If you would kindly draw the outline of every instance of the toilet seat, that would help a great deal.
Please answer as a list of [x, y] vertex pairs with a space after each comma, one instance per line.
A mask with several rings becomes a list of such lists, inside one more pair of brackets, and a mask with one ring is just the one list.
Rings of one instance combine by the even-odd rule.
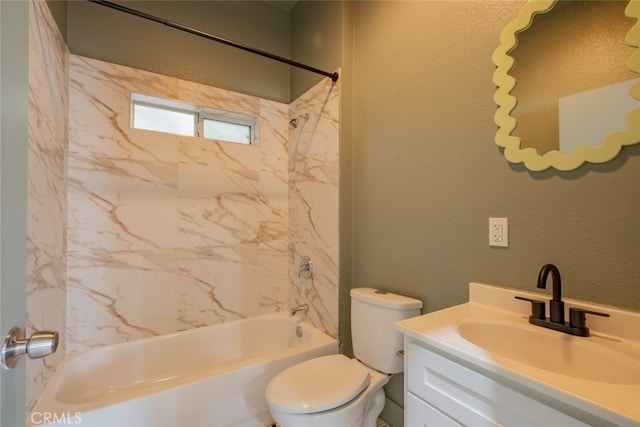
[[272, 379], [266, 388], [266, 396], [270, 406], [279, 411], [294, 414], [305, 414], [319, 412], [335, 408], [350, 401], [369, 385], [370, 381], [369, 371], [359, 361], [338, 354], [313, 359], [300, 363], [281, 372]]

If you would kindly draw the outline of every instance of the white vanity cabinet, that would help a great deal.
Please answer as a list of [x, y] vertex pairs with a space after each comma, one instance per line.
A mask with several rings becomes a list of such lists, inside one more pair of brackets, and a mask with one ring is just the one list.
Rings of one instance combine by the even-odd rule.
[[[571, 410], [558, 403], [559, 408], [552, 407], [553, 399], [543, 402], [544, 395], [534, 397], [526, 395], [513, 384], [502, 383], [482, 373], [442, 356], [437, 351], [410, 337], [405, 337], [405, 427], [430, 426], [436, 427], [453, 426], [471, 426], [475, 427], [494, 426], [520, 427], [533, 426], [589, 426], [594, 424], [587, 421], [582, 421], [562, 410]], [[598, 425], [614, 425], [606, 422]]]

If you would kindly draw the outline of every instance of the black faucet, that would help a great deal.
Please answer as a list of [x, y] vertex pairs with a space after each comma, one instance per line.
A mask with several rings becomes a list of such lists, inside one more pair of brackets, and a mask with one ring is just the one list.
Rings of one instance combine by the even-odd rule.
[[585, 318], [585, 314], [590, 314], [609, 317], [609, 314], [589, 310], [576, 307], [570, 307], [570, 322], [566, 324], [565, 319], [564, 303], [561, 297], [561, 279], [559, 270], [554, 264], [545, 264], [539, 272], [537, 283], [538, 288], [545, 289], [548, 276], [552, 275], [553, 296], [549, 303], [550, 317], [546, 319], [545, 310], [545, 301], [518, 296], [514, 298], [522, 300], [529, 301], [532, 306], [532, 313], [529, 317], [529, 323], [547, 328], [574, 335], [585, 337], [590, 335], [589, 330], [586, 326]]
[[565, 320], [564, 319], [564, 303], [561, 298], [561, 278], [559, 270], [554, 264], [545, 264], [541, 269], [538, 276], [537, 287], [541, 289], [545, 289], [548, 276], [550, 273], [552, 276], [552, 290], [553, 298], [549, 301], [550, 317], [550, 321], [555, 323], [564, 324]]

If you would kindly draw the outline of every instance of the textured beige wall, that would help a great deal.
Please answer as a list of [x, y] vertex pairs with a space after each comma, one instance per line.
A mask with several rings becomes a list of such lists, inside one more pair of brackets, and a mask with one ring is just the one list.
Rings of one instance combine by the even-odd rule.
[[[332, 73], [340, 67], [342, 61], [341, 48], [343, 41], [343, 13], [344, 3], [337, 1], [305, 1], [297, 4], [291, 14], [291, 56], [297, 61]], [[297, 98], [315, 84], [326, 77], [308, 71], [291, 67], [291, 86], [292, 100]]]
[[[617, 159], [605, 165], [587, 165], [575, 172], [529, 172], [519, 165], [509, 165], [493, 142], [495, 133], [492, 73], [495, 69], [490, 59], [503, 26], [514, 18], [523, 1], [509, 2], [359, 2], [355, 3], [354, 64], [353, 239], [353, 285], [375, 285], [423, 299], [428, 312], [467, 300], [467, 283], [473, 280], [526, 289], [534, 289], [537, 272], [545, 262], [556, 263], [563, 275], [564, 295], [636, 310], [640, 310], [640, 165], [640, 146], [626, 147]], [[505, 249], [487, 247], [488, 218], [494, 216], [509, 217], [510, 247]]]
[[67, 30], [67, 22], [68, 0], [46, 0], [46, 4], [47, 4], [63, 38], [66, 40]]
[[[84, 1], [70, 1], [68, 5], [67, 28], [67, 39], [71, 53], [200, 83], [282, 102], [289, 102], [289, 66], [284, 64], [189, 34], [146, 20]], [[289, 14], [285, 11], [261, 1], [117, 1], [125, 6], [281, 56], [289, 57]]]

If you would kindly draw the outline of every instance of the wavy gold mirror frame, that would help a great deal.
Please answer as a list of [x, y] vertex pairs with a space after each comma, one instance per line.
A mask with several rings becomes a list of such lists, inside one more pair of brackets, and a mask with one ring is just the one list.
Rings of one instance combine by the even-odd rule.
[[[574, 170], [585, 162], [604, 163], [616, 157], [624, 146], [640, 143], [640, 108], [634, 109], [626, 115], [627, 130], [608, 133], [600, 146], [582, 145], [570, 154], [566, 154], [553, 150], [540, 156], [534, 148], [521, 148], [521, 138], [512, 135], [518, 121], [510, 115], [518, 102], [511, 93], [517, 82], [509, 73], [515, 61], [509, 54], [517, 45], [517, 34], [529, 28], [536, 14], [544, 13], [552, 9], [557, 0], [530, 0], [521, 10], [517, 18], [504, 28], [500, 37], [500, 46], [494, 51], [492, 59], [497, 68], [492, 79], [497, 87], [494, 100], [498, 106], [494, 119], [499, 128], [496, 134], [495, 141], [497, 145], [504, 148], [504, 156], [510, 163], [524, 163], [525, 167], [532, 171], [541, 171], [551, 167], [563, 171]], [[624, 39], [628, 45], [636, 48], [640, 47], [640, 21], [635, 23]], [[630, 18], [640, 19], [640, 0], [630, 0], [624, 12]], [[640, 74], [640, 52], [636, 50], [627, 63], [629, 70]], [[631, 87], [631, 95], [640, 101], [640, 80]]]

